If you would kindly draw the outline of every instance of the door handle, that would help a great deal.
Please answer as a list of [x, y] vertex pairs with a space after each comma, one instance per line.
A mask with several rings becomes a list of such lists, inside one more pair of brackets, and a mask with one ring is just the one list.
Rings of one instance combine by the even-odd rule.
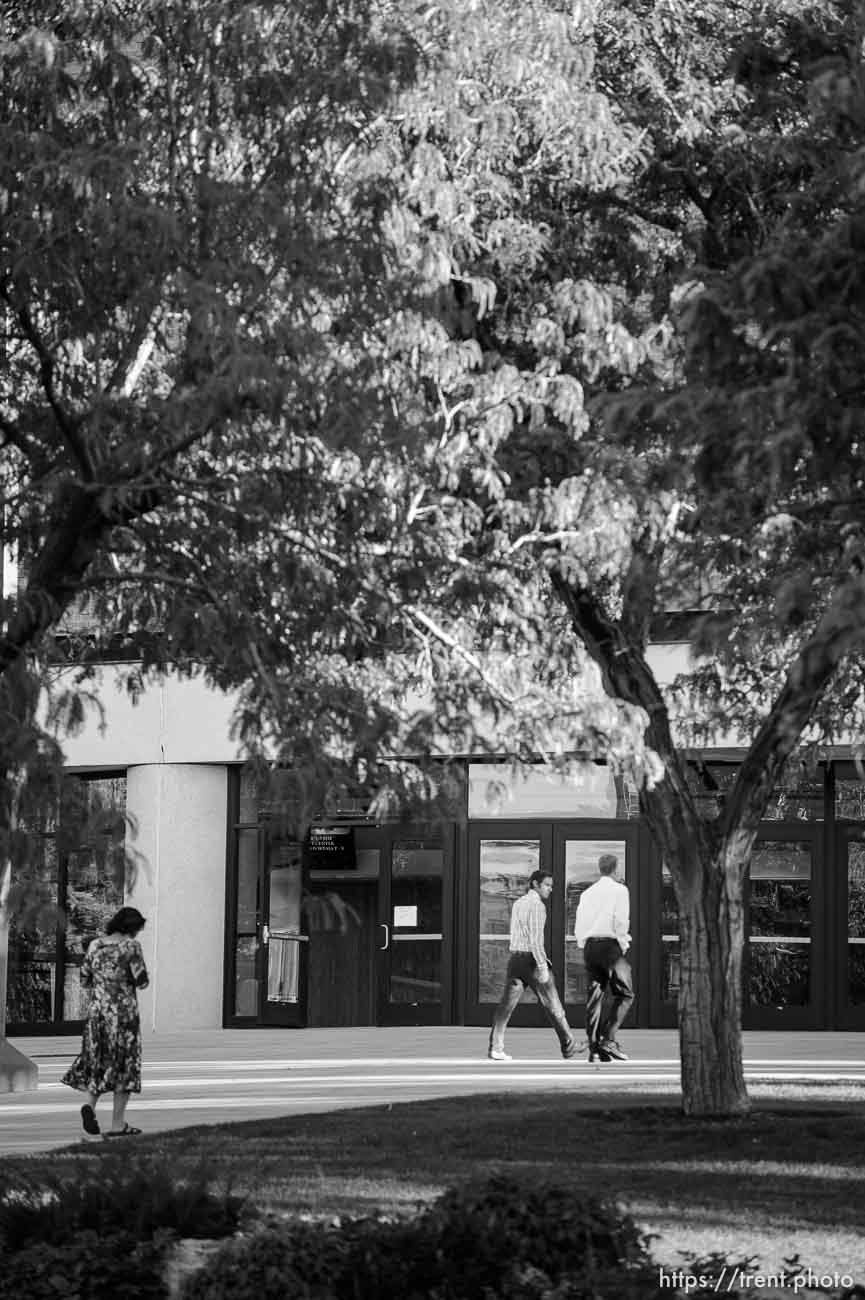
[[390, 931], [387, 923], [382, 922], [380, 925], [385, 931], [385, 941], [383, 945], [379, 950], [384, 951], [388, 950], [390, 939]]
[[262, 927], [262, 944], [267, 947], [270, 935], [269, 926], [265, 923]]

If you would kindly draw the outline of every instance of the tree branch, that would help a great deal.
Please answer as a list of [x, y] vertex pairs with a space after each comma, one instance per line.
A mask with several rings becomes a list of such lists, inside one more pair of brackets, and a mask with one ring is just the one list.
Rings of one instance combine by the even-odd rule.
[[663, 848], [664, 856], [670, 867], [686, 884], [694, 884], [701, 852], [696, 851], [693, 860], [683, 861], [681, 851], [683, 838], [698, 850], [706, 849], [711, 828], [700, 818], [688, 782], [684, 761], [673, 742], [667, 708], [658, 685], [642, 651], [629, 640], [621, 623], [609, 617], [598, 598], [589, 590], [572, 582], [560, 568], [549, 573], [553, 589], [565, 605], [576, 633], [600, 670], [605, 689], [611, 697], [642, 708], [649, 717], [645, 740], [663, 762], [666, 777], [651, 790], [644, 788], [640, 791], [640, 804]]
[[[593, 192], [588, 190], [577, 191], [582, 206], [597, 209], [613, 208], [630, 217], [649, 225], [675, 233], [681, 233], [686, 224], [685, 220], [677, 215], [668, 211], [655, 211], [631, 199], [626, 198], [612, 191]], [[561, 218], [561, 209], [548, 209], [557, 220]]]
[[475, 671], [494, 697], [510, 709], [515, 706], [515, 699], [494, 682], [490, 678], [481, 660], [426, 614], [415, 606], [407, 606], [405, 610], [410, 622], [420, 625], [428, 634], [452, 651]]
[[106, 508], [103, 493], [78, 485], [64, 490], [60, 520], [47, 537], [30, 570], [25, 598], [18, 606], [4, 634], [0, 635], [0, 674], [4, 673], [25, 654], [33, 649], [68, 607], [81, 588], [86, 574], [112, 528], [139, 519], [160, 505], [159, 491], [134, 489], [124, 500]]
[[632, 548], [631, 557], [622, 586], [622, 612], [620, 621], [623, 635], [628, 642], [643, 652], [648, 642], [651, 622], [655, 610], [657, 585], [660, 571], [661, 549], [657, 544], [653, 545], [646, 531], [636, 542]]
[[106, 392], [118, 391], [122, 396], [127, 398], [131, 396], [144, 369], [153, 351], [156, 340], [156, 326], [154, 320], [154, 310], [143, 312], [143, 321], [133, 332], [128, 344], [119, 358], [105, 387]]
[[810, 719], [819, 700], [844, 658], [865, 642], [865, 577], [858, 573], [843, 584], [825, 611], [812, 635], [802, 646], [769, 713], [746, 755], [724, 810], [721, 822], [721, 833], [728, 842], [739, 832], [753, 833], [758, 825], [774, 786]]
[[81, 422], [70, 414], [61, 403], [54, 384], [56, 360], [41, 338], [28, 308], [14, 305], [4, 287], [3, 295], [11, 309], [17, 316], [25, 336], [38, 356], [42, 386], [62, 436], [85, 481], [92, 482], [94, 477], [92, 461], [85, 443], [80, 434]]

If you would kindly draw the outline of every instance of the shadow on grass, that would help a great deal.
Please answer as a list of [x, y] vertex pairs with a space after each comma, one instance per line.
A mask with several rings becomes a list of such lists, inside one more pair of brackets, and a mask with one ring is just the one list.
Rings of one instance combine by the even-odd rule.
[[[757, 1106], [749, 1116], [725, 1122], [684, 1118], [674, 1100], [642, 1105], [579, 1103], [564, 1094], [531, 1097], [495, 1094], [342, 1110], [332, 1113], [187, 1128], [136, 1139], [135, 1153], [181, 1171], [204, 1158], [264, 1211], [280, 1215], [300, 1212], [328, 1217], [369, 1211], [406, 1212], [448, 1187], [493, 1171], [513, 1173], [527, 1182], [576, 1186], [638, 1206], [646, 1224], [674, 1222], [687, 1214], [703, 1221], [761, 1224], [788, 1231], [822, 1226], [858, 1232], [865, 1215], [865, 1116], [861, 1107], [793, 1105], [779, 1107]], [[94, 1145], [6, 1161], [7, 1177], [19, 1165], [32, 1175], [42, 1160], [49, 1167], [104, 1159], [105, 1147]]]

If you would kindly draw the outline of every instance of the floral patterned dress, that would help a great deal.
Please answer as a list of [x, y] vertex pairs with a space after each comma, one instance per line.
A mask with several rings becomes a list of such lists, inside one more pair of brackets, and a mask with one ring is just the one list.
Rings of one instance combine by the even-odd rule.
[[116, 1091], [139, 1092], [141, 1088], [141, 1038], [136, 989], [148, 986], [148, 976], [139, 942], [129, 935], [118, 938], [98, 937], [89, 946], [81, 967], [81, 985], [92, 990], [87, 1022], [84, 1027], [81, 1052], [60, 1081], [73, 1088], [98, 1094]]

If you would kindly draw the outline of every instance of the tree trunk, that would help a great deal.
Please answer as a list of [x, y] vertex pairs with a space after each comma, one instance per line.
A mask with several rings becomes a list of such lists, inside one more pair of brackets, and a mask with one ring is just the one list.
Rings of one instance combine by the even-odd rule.
[[11, 860], [0, 861], [0, 1040], [5, 1039], [8, 980], [9, 923], [8, 900], [11, 884]]
[[722, 1117], [742, 1115], [751, 1109], [743, 1074], [741, 1042], [743, 923], [743, 869], [720, 853], [708, 860], [691, 887], [678, 888], [681, 948], [681, 975], [679, 999], [679, 1017], [683, 1110], [687, 1115]]

